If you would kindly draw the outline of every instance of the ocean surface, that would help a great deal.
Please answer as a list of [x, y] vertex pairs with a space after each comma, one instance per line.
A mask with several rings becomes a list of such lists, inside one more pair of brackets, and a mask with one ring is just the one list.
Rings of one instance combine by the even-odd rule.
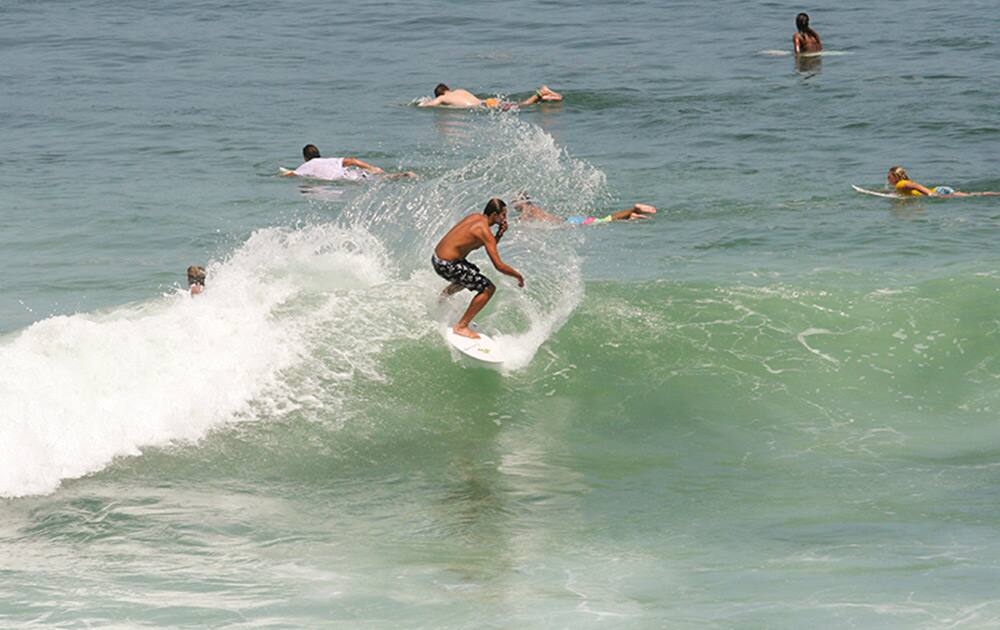
[[[1000, 198], [895, 201], [856, 194], [850, 184], [882, 189], [889, 166], [903, 165], [918, 183], [1000, 191], [1000, 7], [992, 0], [827, 3], [825, 9], [782, 2], [389, 1], [376, 3], [7, 0], [0, 13], [0, 627], [690, 628], [967, 628], [1000, 627]], [[523, 190], [554, 215], [605, 214], [640, 201], [659, 208], [653, 220], [584, 227], [534, 225], [513, 217], [499, 252], [527, 278], [524, 290], [473, 254], [500, 289], [479, 320], [511, 357], [500, 372], [477, 368], [451, 355], [442, 333], [467, 304], [468, 292], [438, 304], [442, 282], [428, 265], [435, 242], [459, 217]], [[279, 166], [295, 168], [304, 144], [420, 176], [416, 181], [328, 183], [277, 177]], [[506, 112], [432, 111], [413, 106], [439, 82], [517, 100], [544, 83], [565, 95], [564, 103]], [[807, 10], [828, 51], [798, 64], [789, 53], [796, 12]], [[208, 291], [194, 300], [186, 293], [185, 268], [206, 265]]]

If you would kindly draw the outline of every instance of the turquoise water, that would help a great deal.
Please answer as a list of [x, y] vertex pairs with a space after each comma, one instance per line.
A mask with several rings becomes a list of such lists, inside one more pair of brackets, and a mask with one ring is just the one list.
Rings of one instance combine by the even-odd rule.
[[[0, 618], [3, 626], [546, 627], [991, 627], [1000, 623], [999, 423], [1000, 287], [997, 198], [892, 201], [855, 194], [850, 184], [880, 189], [889, 166], [902, 163], [918, 182], [999, 191], [998, 8], [989, 2], [900, 2], [888, 10], [853, 1], [809, 11], [829, 53], [800, 67], [787, 52], [799, 4], [416, 2], [345, 7], [180, 1], [158, 8], [142, 3], [13, 3], [3, 6], [0, 203]], [[426, 260], [436, 240], [460, 216], [522, 189], [556, 215], [607, 212], [642, 200], [660, 209], [652, 222], [573, 229], [513, 223], [500, 251], [528, 280], [523, 292], [505, 278], [481, 320], [512, 356], [503, 372], [470, 368], [450, 355], [441, 333], [466, 300], [435, 301], [442, 284]], [[308, 141], [322, 150], [420, 174], [417, 182], [321, 184], [276, 177], [278, 166], [295, 167]], [[485, 94], [525, 96], [542, 82], [563, 93], [566, 102], [514, 113], [426, 111], [410, 105], [441, 81]], [[192, 301], [181, 288], [188, 264], [208, 266], [208, 291]], [[914, 16], [929, 28], [918, 33], [899, 25]]]

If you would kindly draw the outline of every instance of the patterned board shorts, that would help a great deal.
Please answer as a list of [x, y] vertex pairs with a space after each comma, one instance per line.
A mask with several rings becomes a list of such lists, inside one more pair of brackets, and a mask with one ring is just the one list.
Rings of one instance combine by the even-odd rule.
[[432, 255], [432, 264], [436, 273], [441, 277], [450, 282], [458, 284], [471, 291], [480, 293], [493, 286], [492, 282], [482, 274], [477, 266], [464, 259], [449, 261], [440, 259], [436, 255]]

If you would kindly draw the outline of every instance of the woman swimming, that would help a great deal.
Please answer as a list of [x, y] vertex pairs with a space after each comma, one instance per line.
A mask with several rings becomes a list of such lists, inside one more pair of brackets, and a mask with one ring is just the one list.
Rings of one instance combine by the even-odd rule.
[[925, 196], [948, 197], [981, 196], [993, 196], [1000, 195], [1000, 192], [985, 191], [981, 192], [960, 192], [948, 186], [938, 186], [931, 188], [926, 187], [909, 179], [907, 172], [900, 166], [894, 166], [889, 169], [887, 179], [888, 185], [898, 193], [904, 196]]
[[796, 25], [798, 32], [793, 35], [793, 45], [795, 54], [806, 53], [814, 53], [822, 51], [823, 47], [819, 35], [809, 25], [809, 16], [805, 13], [799, 13], [796, 17]]

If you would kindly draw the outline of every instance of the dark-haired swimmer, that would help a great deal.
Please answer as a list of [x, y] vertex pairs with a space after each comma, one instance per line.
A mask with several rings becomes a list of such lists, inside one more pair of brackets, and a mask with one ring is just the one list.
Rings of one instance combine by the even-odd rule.
[[[443, 296], [451, 295], [465, 288], [476, 293], [462, 317], [452, 328], [454, 334], [472, 338], [479, 338], [478, 334], [469, 328], [472, 319], [490, 300], [496, 289], [495, 285], [481, 273], [478, 267], [466, 260], [467, 254], [483, 246], [495, 268], [502, 273], [516, 278], [520, 287], [524, 286], [524, 276], [501, 260], [497, 248], [497, 242], [508, 229], [506, 204], [498, 198], [491, 198], [481, 214], [469, 214], [447, 232], [437, 245], [432, 256], [432, 266], [437, 274], [452, 283], [441, 292]], [[495, 237], [490, 228], [495, 225], [499, 226]]]
[[202, 293], [205, 289], [206, 270], [200, 266], [192, 265], [187, 268], [187, 279], [189, 286], [189, 291], [192, 296]]
[[532, 202], [527, 196], [522, 194], [513, 204], [514, 208], [519, 211], [522, 219], [542, 221], [552, 223], [567, 223], [573, 225], [586, 225], [638, 219], [645, 219], [656, 212], [656, 208], [647, 204], [636, 203], [630, 208], [615, 212], [602, 217], [589, 216], [582, 214], [563, 218], [550, 214]]
[[356, 158], [346, 157], [322, 158], [316, 145], [308, 144], [301, 149], [305, 162], [294, 170], [282, 170], [280, 175], [306, 177], [331, 181], [343, 180], [352, 181], [359, 181], [374, 175], [381, 175], [387, 178], [400, 178], [417, 177], [413, 172], [387, 173], [379, 167], [371, 165]]
[[543, 85], [528, 98], [518, 103], [502, 101], [496, 98], [480, 99], [468, 91], [460, 88], [452, 89], [440, 82], [436, 87], [434, 91], [435, 98], [422, 101], [418, 103], [418, 107], [434, 107], [473, 108], [482, 106], [490, 108], [499, 107], [507, 109], [517, 106], [525, 106], [532, 105], [541, 101], [546, 102], [555, 102], [563, 100], [562, 96]]
[[809, 16], [805, 13], [799, 13], [796, 17], [796, 22], [797, 32], [793, 36], [793, 45], [795, 54], [806, 53], [813, 53], [822, 51], [823, 47], [818, 33], [809, 26]]

